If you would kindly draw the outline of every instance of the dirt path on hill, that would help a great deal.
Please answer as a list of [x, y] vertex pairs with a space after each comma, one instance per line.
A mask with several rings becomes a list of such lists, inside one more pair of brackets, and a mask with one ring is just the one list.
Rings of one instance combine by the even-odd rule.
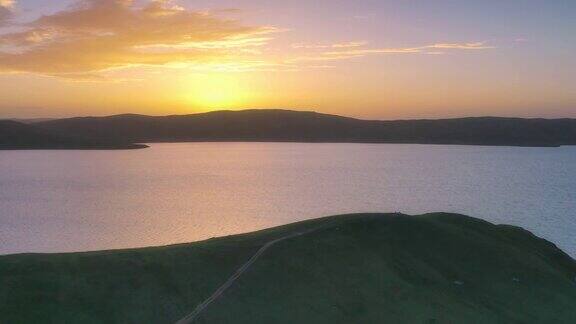
[[245, 263], [222, 285], [208, 298], [203, 302], [197, 306], [195, 310], [175, 323], [176, 324], [189, 324], [194, 322], [208, 306], [220, 297], [227, 289], [231, 287], [238, 278], [243, 274], [271, 247], [277, 243], [292, 238], [304, 235], [318, 230], [320, 228], [316, 228], [306, 231], [298, 232], [273, 240], [268, 242], [264, 245]]

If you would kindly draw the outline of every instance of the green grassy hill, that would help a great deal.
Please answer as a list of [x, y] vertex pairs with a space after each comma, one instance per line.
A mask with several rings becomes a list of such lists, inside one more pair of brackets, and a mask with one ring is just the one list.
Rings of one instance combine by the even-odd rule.
[[201, 314], [196, 323], [535, 323], [576, 323], [576, 262], [552, 244], [516, 227], [495, 225], [461, 215], [437, 214], [414, 216], [383, 214], [362, 214], [337, 216], [294, 224], [253, 233], [188, 244], [155, 248], [68, 254], [0, 256], [0, 323], [173, 323], [187, 314], [210, 295], [266, 242], [298, 231], [316, 229], [311, 233], [281, 241], [267, 250], [235, 284]]

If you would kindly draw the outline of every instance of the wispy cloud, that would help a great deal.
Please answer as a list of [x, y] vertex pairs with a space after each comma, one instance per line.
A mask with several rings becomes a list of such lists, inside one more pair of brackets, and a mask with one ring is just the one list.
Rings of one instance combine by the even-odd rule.
[[292, 48], [299, 49], [327, 49], [348, 48], [352, 48], [361, 47], [366, 45], [369, 43], [366, 41], [353, 41], [349, 42], [346, 42], [330, 44], [305, 44], [301, 43], [295, 44], [292, 45]]
[[381, 54], [418, 54], [441, 55], [445, 54], [449, 51], [468, 51], [494, 49], [495, 47], [489, 45], [485, 42], [453, 43], [437, 43], [428, 45], [412, 47], [386, 48], [368, 48], [364, 46], [368, 43], [351, 42], [350, 44], [356, 44], [358, 46], [340, 47], [333, 45], [325, 47], [305, 47], [316, 49], [332, 49], [327, 51], [323, 51], [314, 55], [310, 55], [297, 58], [296, 61], [321, 61], [342, 60]]
[[[188, 63], [211, 62], [228, 58], [239, 52], [238, 49], [263, 45], [270, 39], [264, 35], [274, 32], [275, 28], [264, 26], [247, 26], [235, 20], [223, 18], [213, 13], [188, 10], [168, 0], [153, 0], [139, 6], [133, 0], [79, 0], [66, 10], [42, 17], [30, 23], [21, 31], [0, 34], [0, 72], [26, 72], [72, 78], [87, 78], [102, 71], [138, 65], [163, 65], [173, 63]], [[13, 1], [0, 0], [2, 10], [9, 10]]]
[[472, 43], [439, 43], [422, 47], [420, 49], [424, 50], [429, 49], [448, 49], [469, 50], [479, 50], [492, 49], [496, 47], [490, 46], [485, 43], [487, 42], [474, 42]]

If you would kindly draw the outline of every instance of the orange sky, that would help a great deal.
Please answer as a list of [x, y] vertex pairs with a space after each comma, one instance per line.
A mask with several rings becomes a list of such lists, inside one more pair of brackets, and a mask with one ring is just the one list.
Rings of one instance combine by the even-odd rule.
[[218, 109], [277, 108], [311, 110], [367, 118], [432, 118], [488, 115], [511, 116], [576, 117], [574, 39], [570, 31], [576, 27], [568, 12], [574, 12], [575, 4], [546, 4], [538, 1], [512, 0], [505, 4], [495, 1], [478, 2], [441, 0], [433, 6], [424, 1], [322, 0], [314, 3], [298, 0], [279, 2], [258, 0], [236, 1], [150, 1], [110, 0], [61, 1], [57, 4], [39, 0], [0, 1], [0, 117], [49, 117], [116, 114], [128, 112], [159, 115], [191, 113]]

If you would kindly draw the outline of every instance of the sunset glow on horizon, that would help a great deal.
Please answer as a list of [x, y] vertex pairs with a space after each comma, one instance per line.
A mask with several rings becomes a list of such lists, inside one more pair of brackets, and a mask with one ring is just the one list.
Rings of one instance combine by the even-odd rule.
[[576, 64], [573, 60], [576, 44], [573, 32], [576, 28], [576, 2], [524, 0], [498, 1], [359, 0], [281, 1], [251, 0], [72, 0], [54, 1], [32, 0], [0, 0], [0, 118], [16, 117], [27, 118], [136, 113], [156, 115], [183, 114], [223, 109], [276, 108], [316, 111], [363, 118], [386, 119], [409, 118], [436, 118], [469, 116], [576, 117]]

